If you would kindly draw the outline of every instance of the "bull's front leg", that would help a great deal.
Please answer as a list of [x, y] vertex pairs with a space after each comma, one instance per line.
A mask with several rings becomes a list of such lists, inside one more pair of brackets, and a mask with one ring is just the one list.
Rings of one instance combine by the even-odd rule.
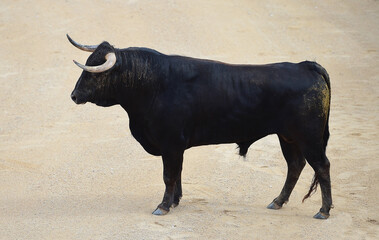
[[181, 173], [179, 177], [179, 178], [176, 182], [175, 186], [174, 199], [172, 206], [173, 207], [177, 207], [179, 204], [180, 200], [182, 196], [182, 192], [181, 177]]
[[169, 211], [171, 206], [177, 206], [181, 197], [182, 193], [181, 186], [181, 175], [183, 159], [183, 152], [178, 152], [172, 153], [163, 154], [162, 157], [164, 167], [163, 176], [164, 181], [165, 185], [165, 190], [162, 202], [158, 205], [157, 209], [152, 213], [155, 215], [166, 215]]

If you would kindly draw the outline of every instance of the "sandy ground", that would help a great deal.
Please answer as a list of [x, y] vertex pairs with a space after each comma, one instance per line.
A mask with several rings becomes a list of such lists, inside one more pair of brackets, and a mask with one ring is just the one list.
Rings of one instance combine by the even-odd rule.
[[[0, 8], [0, 239], [379, 239], [379, 165], [378, 161], [379, 107], [379, 2], [371, 0], [293, 1], [288, 0], [246, 1], [197, 0], [189, 1], [88, 1], [15, 1], [1, 0]], [[83, 44], [98, 44], [105, 39], [117, 47], [141, 46], [153, 48], [164, 53], [214, 59], [232, 63], [264, 63], [286, 61], [316, 60], [328, 70], [332, 81], [331, 136], [327, 153], [331, 162], [332, 187], [335, 207], [327, 221], [313, 220], [313, 216], [321, 206], [320, 191], [302, 205], [301, 200], [307, 191], [313, 175], [312, 169], [307, 165], [287, 205], [280, 211], [266, 210], [266, 205], [279, 194], [285, 179], [286, 167], [276, 136], [268, 136], [252, 146], [246, 160], [238, 156], [235, 144], [193, 148], [186, 152], [183, 174], [184, 195], [181, 205], [162, 218], [150, 215], [163, 196], [162, 164], [160, 158], [149, 156], [130, 134], [127, 115], [120, 106], [102, 108], [89, 104], [77, 106], [70, 100], [70, 94], [81, 72], [72, 62], [72, 58], [84, 63], [89, 54], [71, 47], [65, 36], [66, 32]]]

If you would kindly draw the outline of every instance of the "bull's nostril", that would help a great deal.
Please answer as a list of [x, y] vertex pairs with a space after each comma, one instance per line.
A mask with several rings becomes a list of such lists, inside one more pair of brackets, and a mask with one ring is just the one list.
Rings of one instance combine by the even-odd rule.
[[76, 103], [77, 98], [76, 97], [74, 94], [71, 94], [71, 96], [72, 100]]

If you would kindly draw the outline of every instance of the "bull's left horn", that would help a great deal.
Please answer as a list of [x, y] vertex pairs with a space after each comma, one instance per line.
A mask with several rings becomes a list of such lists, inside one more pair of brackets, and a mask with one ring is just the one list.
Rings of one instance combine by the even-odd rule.
[[67, 34], [66, 35], [71, 44], [80, 49], [86, 51], [90, 52], [94, 52], [99, 45], [84, 45], [80, 44], [75, 41]]
[[111, 68], [115, 65], [116, 61], [116, 56], [114, 52], [113, 52], [106, 54], [105, 58], [106, 60], [106, 62], [101, 65], [97, 66], [86, 66], [79, 63], [74, 60], [73, 60], [75, 64], [84, 70], [88, 72], [97, 73], [103, 72], [110, 69]]

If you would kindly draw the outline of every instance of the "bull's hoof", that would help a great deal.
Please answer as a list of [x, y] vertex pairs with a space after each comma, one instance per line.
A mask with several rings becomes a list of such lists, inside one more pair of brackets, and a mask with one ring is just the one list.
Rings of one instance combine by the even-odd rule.
[[269, 209], [277, 210], [282, 208], [282, 206], [278, 205], [275, 201], [275, 200], [266, 207]]
[[313, 216], [313, 218], [318, 219], [323, 219], [321, 220], [327, 219], [328, 219], [328, 218], [330, 215], [326, 213], [320, 212], [317, 213], [317, 214]]
[[166, 215], [169, 211], [163, 209], [158, 207], [155, 211], [154, 210], [152, 214], [157, 216], [161, 216]]

